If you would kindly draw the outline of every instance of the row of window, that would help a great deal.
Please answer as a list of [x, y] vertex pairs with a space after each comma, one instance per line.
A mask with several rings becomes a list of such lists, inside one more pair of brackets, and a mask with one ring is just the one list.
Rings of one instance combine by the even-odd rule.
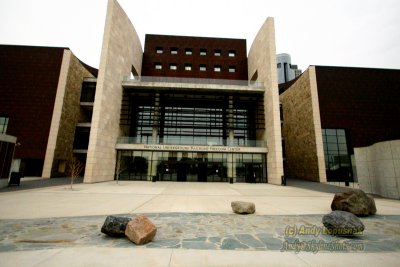
[[[171, 47], [169, 50], [170, 54], [177, 55], [178, 53], [178, 48], [175, 47]], [[203, 48], [199, 50], [199, 55], [201, 56], [205, 56], [208, 54], [208, 50]], [[155, 52], [158, 54], [163, 54], [164, 52], [164, 48], [162, 47], [156, 47], [156, 48]], [[191, 48], [187, 48], [184, 51], [186, 56], [187, 55], [192, 55], [193, 53], [193, 49]], [[221, 56], [222, 54], [222, 50], [220, 49], [214, 49], [214, 56]], [[236, 55], [236, 51], [234, 50], [229, 50], [228, 52], [228, 56], [231, 57], [235, 57]]]
[[[222, 72], [222, 66], [220, 65], [214, 65], [213, 69], [215, 73], [216, 72]], [[192, 71], [193, 69], [193, 68], [192, 64], [185, 64], [184, 66], [184, 70], [187, 71]], [[208, 67], [204, 64], [200, 64], [198, 70], [201, 71], [207, 71]], [[154, 67], [157, 70], [161, 70], [163, 69], [163, 65], [160, 63], [156, 63], [155, 62]], [[171, 64], [169, 64], [169, 69], [172, 70], [178, 70], [178, 68], [177, 64], [173, 63]], [[237, 72], [236, 71], [236, 67], [234, 66], [229, 66], [228, 68], [228, 72], [233, 73]]]

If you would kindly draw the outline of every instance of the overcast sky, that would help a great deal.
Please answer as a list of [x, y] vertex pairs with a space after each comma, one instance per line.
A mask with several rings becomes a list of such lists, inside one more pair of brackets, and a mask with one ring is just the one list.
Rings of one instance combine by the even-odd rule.
[[[131, 20], [143, 44], [145, 33], [155, 34], [218, 37], [247, 39], [247, 45], [249, 49], [257, 32], [267, 17], [275, 17], [275, 32], [277, 53], [291, 53], [292, 62], [304, 70], [310, 65], [347, 66], [400, 69], [400, 0], [243, 0], [203, 0], [199, 1], [179, 0], [119, 0], [120, 4]], [[107, 0], [0, 0], [0, 44], [11, 44], [69, 47], [77, 57], [89, 65], [98, 68], [99, 64], [102, 39], [104, 28]]]

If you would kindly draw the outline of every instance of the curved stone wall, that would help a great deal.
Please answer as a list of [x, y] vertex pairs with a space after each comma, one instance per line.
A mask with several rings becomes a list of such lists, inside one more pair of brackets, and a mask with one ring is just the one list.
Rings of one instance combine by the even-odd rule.
[[138, 36], [133, 26], [128, 17], [118, 3], [114, 0], [109, 0], [108, 4], [99, 71], [97, 82], [90, 136], [84, 182], [90, 183], [113, 180], [116, 160], [116, 152], [115, 147], [120, 128], [119, 124], [120, 118], [120, 112], [123, 92], [121, 84], [124, 78], [128, 76], [134, 71], [135, 76], [141, 72], [143, 50]]
[[248, 70], [249, 80], [255, 79], [264, 83], [265, 89], [264, 97], [265, 123], [265, 132], [259, 134], [258, 138], [262, 138], [267, 144], [268, 149], [267, 160], [268, 183], [277, 184], [281, 184], [281, 177], [283, 174], [283, 164], [282, 151], [281, 134], [278, 85], [277, 79], [276, 56], [274, 18], [268, 18], [262, 26], [254, 40], [249, 52], [248, 59]]

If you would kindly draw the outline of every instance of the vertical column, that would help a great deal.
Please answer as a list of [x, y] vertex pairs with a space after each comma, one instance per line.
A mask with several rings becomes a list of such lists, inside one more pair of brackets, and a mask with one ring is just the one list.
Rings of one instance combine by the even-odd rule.
[[234, 142], [234, 124], [233, 107], [233, 96], [231, 95], [229, 96], [228, 105], [228, 110], [227, 114], [228, 118], [228, 134], [229, 138], [228, 145], [232, 146]]
[[160, 94], [158, 93], [155, 94], [154, 113], [153, 122], [152, 139], [152, 143], [155, 144], [157, 143], [157, 139], [159, 126], [160, 116]]
[[[228, 145], [233, 147], [234, 143], [234, 124], [233, 103], [233, 97], [234, 96], [230, 95], [228, 101], [228, 107], [227, 111], [228, 123], [227, 122], [228, 134], [229, 138], [228, 139]], [[228, 165], [228, 183], [232, 177], [234, 183], [235, 181], [236, 183], [236, 158], [235, 154], [229, 154], [231, 161]]]

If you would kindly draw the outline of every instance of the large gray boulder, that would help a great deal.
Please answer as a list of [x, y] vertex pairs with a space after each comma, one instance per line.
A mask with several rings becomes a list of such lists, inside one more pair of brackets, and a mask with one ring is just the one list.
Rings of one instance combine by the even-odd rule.
[[327, 228], [327, 233], [333, 235], [345, 236], [357, 234], [363, 232], [365, 228], [363, 224], [359, 218], [353, 214], [349, 212], [343, 211], [338, 211], [338, 210], [324, 216], [322, 220], [323, 225]]
[[157, 230], [156, 226], [144, 215], [138, 215], [137, 217], [132, 220], [128, 222], [125, 232], [125, 234], [128, 238], [130, 240], [136, 244], [137, 245], [142, 245], [152, 241], [156, 234]]
[[336, 193], [333, 200], [331, 204], [331, 208], [333, 211], [336, 210], [347, 211], [352, 213], [358, 216], [366, 216], [375, 214], [377, 211], [374, 199], [361, 190], [357, 189], [353, 189], [349, 191], [342, 193]]
[[131, 219], [126, 217], [108, 216], [107, 216], [105, 221], [101, 229], [101, 232], [109, 236], [114, 237], [125, 237], [125, 230], [128, 223]]
[[251, 214], [255, 213], [255, 204], [251, 202], [236, 201], [232, 201], [234, 202], [231, 202], [232, 211], [238, 214]]

